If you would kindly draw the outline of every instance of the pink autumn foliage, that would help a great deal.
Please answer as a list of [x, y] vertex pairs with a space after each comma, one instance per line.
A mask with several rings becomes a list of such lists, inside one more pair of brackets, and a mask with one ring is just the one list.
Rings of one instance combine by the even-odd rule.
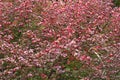
[[[57, 0], [4, 0], [0, 0], [0, 80], [16, 79], [20, 78], [20, 80], [28, 79], [35, 76], [38, 76], [45, 79], [51, 80], [55, 79], [56, 80], [60, 77], [58, 76], [69, 71], [66, 65], [71, 65], [75, 61], [79, 62], [79, 64], [82, 64], [82, 67], [77, 68], [73, 66], [73, 71], [79, 71], [86, 70], [90, 69], [91, 72], [86, 77], [80, 76], [82, 75], [75, 76], [76, 80], [80, 79], [85, 80], [93, 80], [99, 78], [99, 79], [114, 80], [118, 80], [120, 73], [120, 7], [113, 7], [112, 0]], [[35, 69], [43, 69], [40, 71]], [[20, 75], [16, 74], [20, 71]], [[46, 68], [49, 71], [45, 72]], [[29, 70], [34, 69], [32, 72]], [[52, 73], [52, 70], [56, 71]]]

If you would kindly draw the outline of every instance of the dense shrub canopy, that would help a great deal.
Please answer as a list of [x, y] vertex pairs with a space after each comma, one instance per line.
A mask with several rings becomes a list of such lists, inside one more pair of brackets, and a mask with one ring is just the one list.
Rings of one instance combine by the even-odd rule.
[[0, 0], [0, 79], [3, 80], [9, 80], [7, 79], [14, 80], [119, 80], [120, 78], [120, 7], [113, 7], [114, 5], [111, 0], [57, 0], [59, 1], [53, 0]]

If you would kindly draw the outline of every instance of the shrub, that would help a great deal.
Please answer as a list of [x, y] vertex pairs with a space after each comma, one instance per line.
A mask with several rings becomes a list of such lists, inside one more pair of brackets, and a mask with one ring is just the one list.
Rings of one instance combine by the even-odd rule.
[[79, 79], [88, 80], [119, 80], [120, 72], [120, 33], [120, 7], [112, 7], [113, 5], [112, 0], [69, 0], [61, 1], [63, 0], [57, 1], [51, 0], [6, 0], [2, 1], [2, 0], [0, 2], [0, 72], [0, 79], [5, 80], [9, 79], [14, 80], [53, 80], [53, 79], [58, 80], [81, 80]]

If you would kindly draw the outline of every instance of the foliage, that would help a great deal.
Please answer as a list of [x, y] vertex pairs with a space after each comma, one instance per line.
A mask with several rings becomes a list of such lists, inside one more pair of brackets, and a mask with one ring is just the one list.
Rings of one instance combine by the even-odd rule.
[[120, 6], [120, 0], [113, 0], [113, 2], [115, 5], [116, 6]]
[[0, 0], [0, 79], [3, 80], [61, 80], [120, 80], [120, 7], [113, 7], [112, 0], [58, 0], [60, 1], [54, 0]]

